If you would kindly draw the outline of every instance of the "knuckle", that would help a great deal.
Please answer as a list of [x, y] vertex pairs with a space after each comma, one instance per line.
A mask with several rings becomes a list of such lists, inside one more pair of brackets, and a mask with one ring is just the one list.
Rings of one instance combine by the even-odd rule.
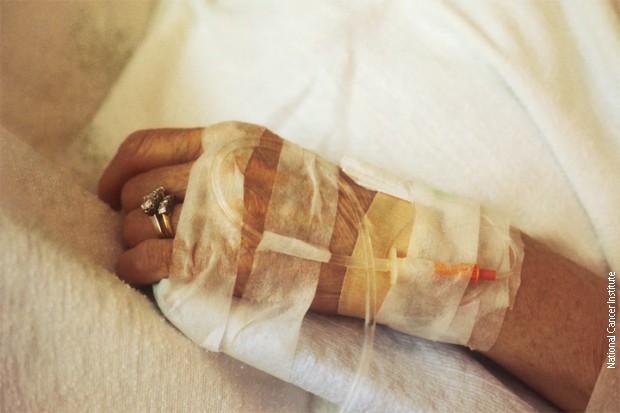
[[130, 134], [121, 145], [119, 149], [119, 153], [121, 156], [130, 157], [128, 158], [134, 157], [145, 151], [148, 145], [149, 136], [153, 133], [151, 129], [145, 129], [136, 131]]

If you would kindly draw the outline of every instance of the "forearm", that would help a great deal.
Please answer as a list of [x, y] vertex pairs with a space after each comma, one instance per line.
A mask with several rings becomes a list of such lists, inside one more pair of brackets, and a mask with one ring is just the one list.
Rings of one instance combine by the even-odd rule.
[[570, 261], [552, 252], [541, 243], [523, 234], [525, 253], [521, 277], [521, 284], [512, 310], [508, 310], [499, 336], [494, 346], [484, 354], [503, 366], [562, 408], [571, 411], [581, 411], [585, 409], [605, 356], [605, 345], [606, 313], [602, 307], [607, 300], [604, 280]]

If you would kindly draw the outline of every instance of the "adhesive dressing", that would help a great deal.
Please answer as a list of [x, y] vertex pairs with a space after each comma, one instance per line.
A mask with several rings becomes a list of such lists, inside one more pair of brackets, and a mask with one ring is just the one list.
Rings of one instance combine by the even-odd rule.
[[165, 316], [191, 339], [208, 350], [223, 352], [285, 380], [289, 375], [303, 318], [310, 308], [322, 308], [321, 296], [337, 295], [330, 312], [364, 318], [364, 343], [358, 371], [343, 410], [355, 398], [356, 386], [368, 371], [376, 321], [404, 332], [431, 339], [488, 349], [495, 341], [507, 308], [511, 306], [519, 284], [523, 251], [518, 232], [511, 229], [507, 221], [478, 206], [402, 180], [369, 165], [345, 157], [340, 168], [256, 125], [228, 121], [204, 129], [202, 155], [193, 166], [174, 243], [170, 277], [154, 287], [156, 299]]

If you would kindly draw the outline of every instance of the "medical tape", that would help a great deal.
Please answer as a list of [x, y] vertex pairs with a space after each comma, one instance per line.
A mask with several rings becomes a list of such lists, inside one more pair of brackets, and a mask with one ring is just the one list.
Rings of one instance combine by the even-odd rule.
[[[155, 297], [165, 316], [193, 341], [209, 350], [220, 350], [282, 378], [287, 377], [296, 344], [298, 327], [312, 299], [322, 267], [342, 267], [344, 262], [365, 269], [368, 283], [362, 354], [356, 375], [346, 400], [352, 401], [370, 365], [375, 325], [374, 284], [374, 259], [363, 213], [373, 196], [372, 191], [355, 192], [360, 188], [334, 166], [312, 155], [294, 148], [305, 169], [301, 173], [314, 188], [310, 198], [291, 209], [296, 212], [310, 206], [315, 213], [310, 217], [295, 216], [298, 222], [308, 222], [310, 229], [299, 226], [290, 228], [290, 216], [282, 218], [283, 212], [275, 213], [272, 226], [267, 216], [273, 212], [272, 197], [278, 185], [267, 176], [259, 174], [252, 179], [252, 169], [257, 166], [269, 170], [283, 168], [279, 160], [283, 141], [262, 127], [235, 122], [213, 125], [204, 131], [203, 154], [194, 164], [185, 198], [184, 212], [177, 227], [170, 277], [154, 286]], [[332, 254], [331, 248], [339, 244], [337, 237], [332, 237], [339, 202], [354, 231], [353, 241], [361, 236], [365, 254], [363, 259], [351, 260], [350, 255]], [[292, 296], [277, 282], [265, 283], [265, 278], [270, 272], [278, 282], [284, 279], [300, 290]], [[297, 190], [276, 197], [280, 206], [300, 196], [298, 182], [290, 185]], [[281, 177], [300, 175], [300, 168], [289, 168]], [[263, 203], [269, 204], [267, 210], [260, 210]], [[271, 159], [277, 167], [267, 166]]]
[[239, 261], [235, 291], [235, 296], [241, 296], [246, 282], [251, 272], [256, 249], [263, 235], [267, 210], [275, 182], [277, 169], [283, 142], [281, 138], [269, 131], [265, 130], [253, 151], [244, 171], [244, 191], [243, 222]]
[[464, 294], [456, 314], [451, 325], [441, 341], [461, 344], [465, 343], [468, 347], [478, 350], [487, 350], [491, 348], [500, 332], [507, 309], [512, 307], [520, 282], [520, 275], [523, 256], [523, 249], [519, 232], [511, 228], [507, 219], [495, 213], [483, 209], [481, 215], [478, 255], [478, 261], [481, 266], [497, 269], [497, 279], [493, 282], [483, 282], [476, 284], [470, 284]]
[[224, 351], [269, 373], [284, 379], [288, 377], [294, 356], [302, 320], [309, 308], [315, 294], [322, 262], [329, 259], [329, 247], [336, 214], [338, 182], [338, 168], [295, 145], [285, 142], [282, 148], [272, 191], [264, 222], [264, 232], [254, 254], [252, 269], [243, 289], [242, 297], [234, 302], [223, 342]]
[[[360, 222], [373, 200], [377, 192], [368, 190], [355, 183], [350, 177], [340, 170], [338, 178], [338, 192], [337, 211], [329, 247], [331, 253], [330, 262], [322, 264], [319, 276], [319, 282], [312, 307], [328, 314], [338, 313], [338, 306], [345, 276], [348, 267], [343, 261], [333, 262], [343, 257], [351, 257], [356, 244], [361, 243], [358, 239], [360, 234]], [[367, 270], [362, 264], [360, 271]], [[359, 274], [363, 277], [368, 274]]]
[[296, 238], [293, 238], [274, 233], [270, 231], [264, 231], [260, 244], [258, 246], [258, 251], [271, 251], [286, 255], [297, 257], [316, 262], [325, 263], [329, 262], [331, 258], [331, 252], [326, 248], [310, 244], [302, 241]]
[[[415, 212], [413, 204], [400, 200], [384, 193], [377, 193], [366, 213], [366, 219], [373, 225], [368, 225], [375, 258], [382, 259], [390, 259], [390, 254], [400, 257], [406, 256]], [[338, 314], [363, 318], [366, 286], [366, 277], [363, 269], [347, 268], [345, 275], [338, 305]], [[376, 271], [376, 282], [377, 308], [380, 308], [387, 293], [395, 277], [388, 271]], [[356, 258], [361, 258], [364, 253], [361, 243], [358, 239], [351, 255]]]
[[[423, 189], [360, 163], [349, 162], [343, 171], [312, 154], [286, 142], [260, 126], [228, 122], [205, 129], [203, 143], [204, 153], [193, 167], [174, 246], [171, 277], [156, 286], [156, 297], [164, 314], [195, 342], [206, 348], [225, 352], [284, 379], [288, 377], [302, 320], [309, 306], [329, 302], [335, 307], [319, 306], [326, 312], [365, 317], [367, 326], [374, 326], [374, 282], [380, 310], [377, 319], [399, 330], [433, 339], [483, 347], [493, 343], [503, 320], [505, 308], [514, 302], [523, 254], [518, 234], [510, 229], [506, 221], [481, 212], [479, 207], [428, 189]], [[499, 280], [493, 283], [471, 283], [485, 274], [478, 264], [496, 269]]]
[[[415, 203], [415, 217], [406, 257], [395, 257], [392, 249], [391, 284], [377, 315], [377, 321], [408, 333], [434, 340], [466, 345], [478, 349], [489, 349], [497, 338], [507, 309], [512, 305], [520, 282], [520, 272], [523, 250], [518, 232], [510, 228], [507, 220], [481, 209], [478, 205], [460, 200], [454, 197], [421, 185], [414, 185], [366, 163], [350, 158], [343, 158], [341, 166], [357, 183], [370, 189], [395, 196], [401, 202], [409, 201]], [[341, 311], [355, 314], [355, 302], [348, 288], [359, 288], [346, 277], [340, 301], [350, 300], [350, 310], [343, 305]], [[378, 273], [378, 295], [388, 285], [383, 276]], [[380, 256], [376, 261], [377, 269], [386, 267]], [[378, 219], [394, 219], [388, 213]], [[373, 245], [378, 245], [383, 241], [373, 240]], [[496, 279], [492, 283], [485, 279]]]
[[519, 231], [510, 227], [508, 220], [498, 215], [484, 212], [482, 216], [482, 222], [480, 238], [482, 244], [479, 250], [479, 263], [497, 269], [498, 277], [494, 283], [482, 283], [476, 286], [470, 286], [471, 291], [466, 291], [464, 301], [473, 296], [472, 303], [477, 303], [478, 311], [475, 316], [475, 324], [470, 338], [467, 344], [470, 348], [480, 350], [487, 350], [491, 348], [500, 332], [507, 308], [512, 308], [520, 283], [521, 269], [523, 258], [523, 246]]
[[[239, 140], [259, 139], [265, 128], [248, 125], [225, 123], [206, 128], [203, 133], [203, 153], [193, 166], [189, 179], [182, 216], [178, 224], [174, 241], [172, 262], [169, 278], [160, 282], [154, 289], [157, 301], [164, 314], [182, 331], [196, 343], [209, 350], [218, 351], [227, 325], [237, 273], [241, 236], [241, 223], [233, 217], [243, 213], [244, 171], [252, 151], [246, 147], [240, 147], [235, 150], [221, 150], [227, 143]], [[222, 201], [226, 204], [226, 212], [232, 219], [223, 219]], [[218, 186], [214, 187], [210, 179], [215, 173]]]
[[475, 206], [440, 202], [435, 208], [416, 202], [416, 216], [412, 228], [407, 258], [400, 263], [397, 282], [389, 291], [377, 316], [378, 321], [405, 332], [433, 340], [453, 342], [452, 336], [459, 330], [458, 338], [465, 335], [469, 338], [474, 323], [458, 325], [452, 331], [450, 328], [457, 313], [464, 293], [471, 284], [472, 274], [476, 276], [480, 273], [476, 263], [479, 220], [479, 211]]
[[458, 299], [468, 285], [471, 274], [471, 269], [459, 265], [457, 272], [451, 272], [449, 276], [436, 272], [435, 262], [420, 258], [409, 258], [400, 262], [399, 275], [396, 284], [389, 290], [382, 306], [377, 315], [378, 322], [385, 324], [398, 330], [432, 340], [440, 340], [443, 334], [447, 330], [453, 319], [459, 303]]

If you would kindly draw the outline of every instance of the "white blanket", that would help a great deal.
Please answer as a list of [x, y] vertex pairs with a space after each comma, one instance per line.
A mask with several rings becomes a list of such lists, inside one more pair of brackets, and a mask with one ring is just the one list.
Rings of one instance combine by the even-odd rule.
[[[620, 267], [620, 192], [620, 23], [611, 3], [603, 1], [539, 2], [282, 1], [255, 2], [239, 0], [220, 3], [185, 1], [161, 3], [144, 40], [84, 136], [52, 157], [65, 163], [49, 163], [3, 129], [2, 134], [2, 237], [1, 366], [2, 410], [70, 410], [86, 404], [96, 410], [227, 410], [297, 411], [330, 408], [322, 399], [341, 403], [356, 359], [344, 349], [360, 323], [314, 316], [307, 321], [324, 347], [303, 340], [292, 383], [322, 397], [318, 400], [297, 387], [275, 380], [222, 356], [202, 352], [161, 320], [150, 302], [115, 279], [110, 271], [121, 246], [118, 234], [120, 218], [92, 195], [98, 174], [126, 135], [138, 128], [203, 125], [231, 118], [263, 124], [285, 137], [336, 161], [343, 155], [356, 156], [409, 179], [422, 181], [439, 189], [475, 199], [505, 211], [519, 227], [601, 276]], [[550, 406], [460, 348], [423, 341], [381, 328], [369, 379], [356, 406], [359, 410], [488, 411], [544, 410]]]

